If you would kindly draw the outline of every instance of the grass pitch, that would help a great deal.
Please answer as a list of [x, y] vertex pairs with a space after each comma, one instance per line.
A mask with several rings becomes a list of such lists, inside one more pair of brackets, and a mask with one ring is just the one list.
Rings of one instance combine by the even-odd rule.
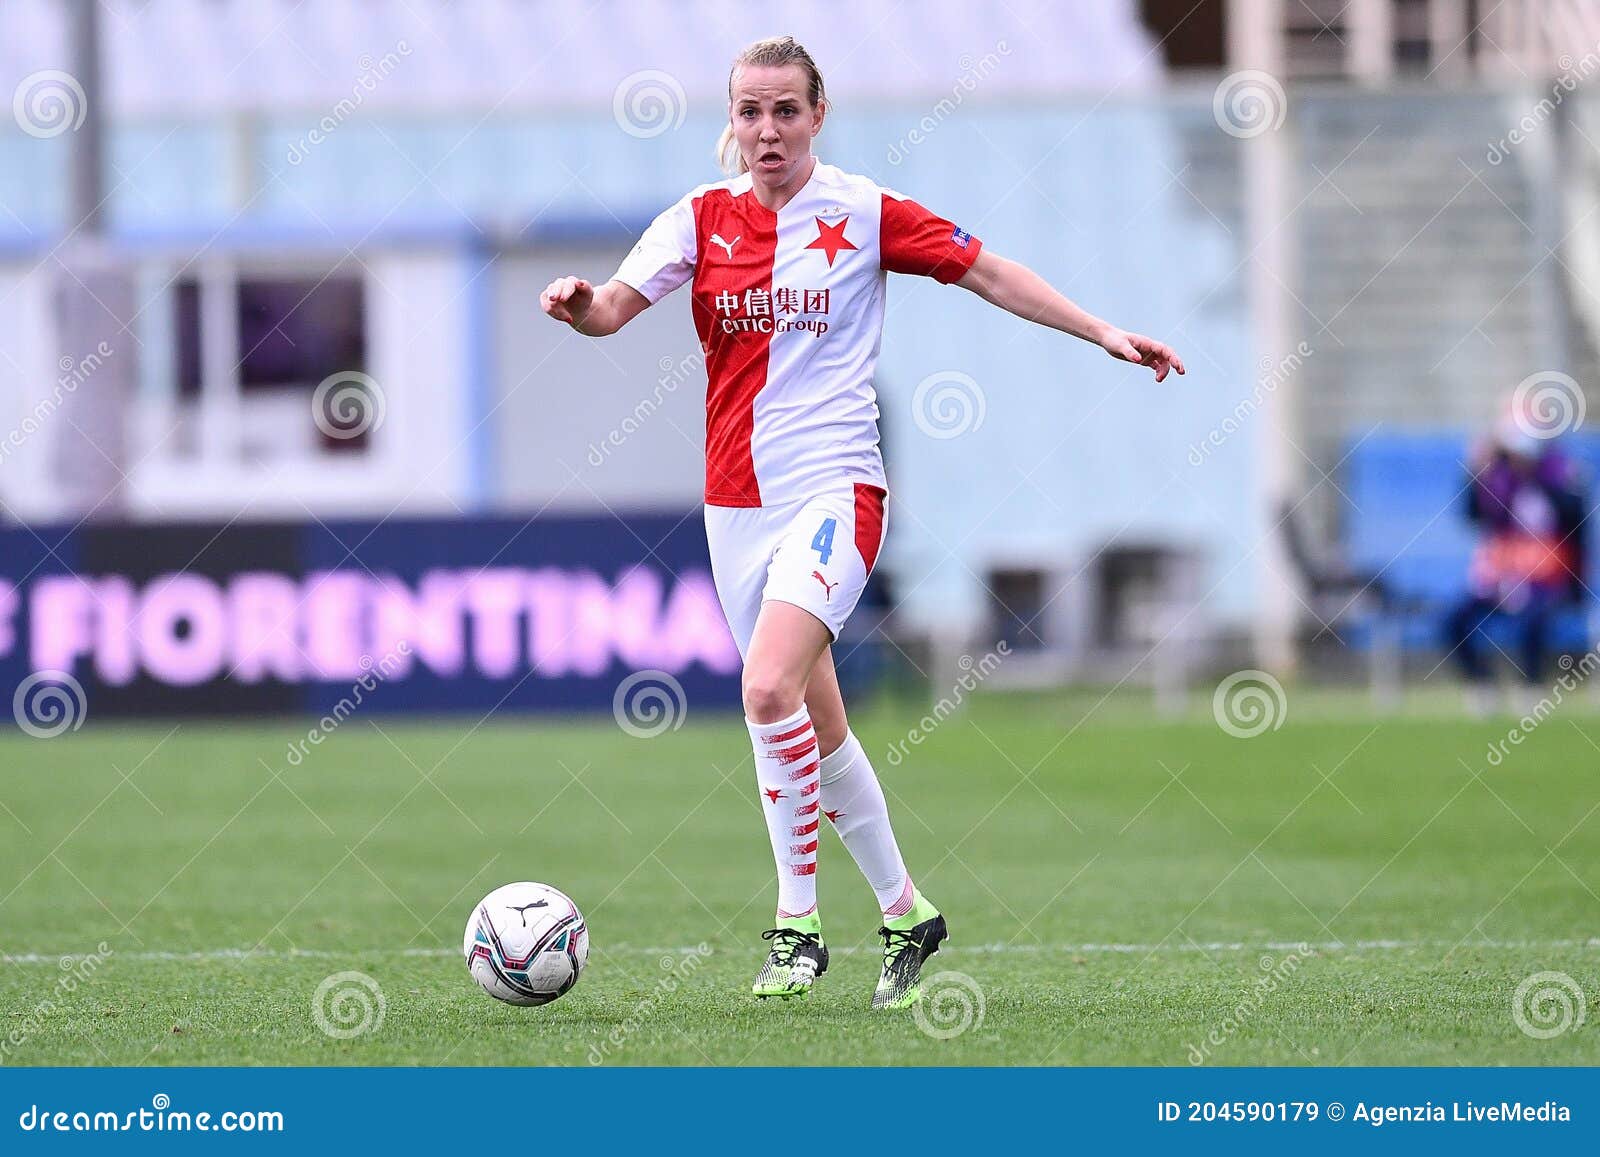
[[[747, 994], [773, 904], [772, 868], [740, 719], [695, 711], [683, 728], [646, 741], [624, 734], [610, 721], [352, 719], [295, 767], [285, 753], [305, 726], [90, 726], [57, 739], [0, 738], [0, 1053], [5, 1064], [1557, 1064], [1600, 1064], [1600, 717], [1578, 713], [1546, 719], [1497, 766], [1486, 755], [1513, 721], [1367, 717], [1306, 709], [1303, 692], [1282, 728], [1247, 740], [1229, 736], [1207, 715], [1157, 724], [1133, 704], [1087, 710], [1089, 700], [988, 698], [940, 726], [896, 768], [884, 756], [923, 708], [883, 703], [858, 715], [855, 727], [877, 763], [918, 885], [947, 912], [954, 940], [929, 965], [944, 974], [927, 1017], [867, 1012], [878, 961], [873, 898], [837, 840], [825, 836], [819, 885], [833, 964], [810, 1001], [757, 1003]], [[503, 1007], [478, 992], [458, 953], [469, 907], [495, 885], [526, 877], [566, 889], [586, 912], [594, 951], [572, 993], [542, 1010]], [[333, 1028], [367, 1026], [350, 1038], [322, 1031], [313, 1005], [320, 985]]]

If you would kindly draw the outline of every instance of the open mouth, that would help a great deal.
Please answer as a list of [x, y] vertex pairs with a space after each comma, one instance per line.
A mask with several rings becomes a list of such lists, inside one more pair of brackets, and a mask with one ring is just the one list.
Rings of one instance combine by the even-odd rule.
[[769, 151], [762, 154], [758, 157], [758, 164], [769, 166], [775, 166], [781, 164], [783, 160], [781, 155], [774, 151]]

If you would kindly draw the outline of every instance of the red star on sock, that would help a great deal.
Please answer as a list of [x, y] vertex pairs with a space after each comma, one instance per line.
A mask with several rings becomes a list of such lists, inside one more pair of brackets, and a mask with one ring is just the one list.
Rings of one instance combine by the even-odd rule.
[[859, 248], [844, 237], [844, 229], [849, 220], [848, 214], [832, 225], [826, 223], [819, 217], [815, 219], [819, 229], [819, 236], [805, 248], [809, 250], [822, 250], [826, 255], [830, 269], [838, 253], [842, 250], [855, 250]]
[[843, 814], [841, 810], [827, 811], [825, 809], [823, 813], [831, 822], [836, 824], [839, 817]]
[[779, 799], [784, 797], [783, 792], [779, 789], [763, 789], [763, 794], [767, 795], [771, 802], [776, 803]]

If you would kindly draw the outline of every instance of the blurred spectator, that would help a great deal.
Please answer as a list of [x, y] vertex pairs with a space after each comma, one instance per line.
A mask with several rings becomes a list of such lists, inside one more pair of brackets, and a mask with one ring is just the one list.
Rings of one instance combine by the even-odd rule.
[[1577, 465], [1554, 441], [1537, 437], [1530, 423], [1509, 412], [1474, 450], [1467, 492], [1467, 516], [1480, 533], [1469, 567], [1467, 595], [1447, 619], [1447, 640], [1469, 684], [1470, 705], [1485, 709], [1491, 690], [1490, 642], [1483, 629], [1496, 615], [1513, 621], [1518, 637], [1515, 660], [1527, 684], [1540, 682], [1549, 648], [1553, 612], [1580, 599], [1584, 591], [1580, 570], [1583, 551], [1582, 530], [1587, 503], [1584, 483]]

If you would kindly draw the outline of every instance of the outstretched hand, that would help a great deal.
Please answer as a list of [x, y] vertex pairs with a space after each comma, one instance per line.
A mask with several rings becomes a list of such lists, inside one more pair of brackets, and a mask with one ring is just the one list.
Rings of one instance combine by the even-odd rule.
[[545, 313], [556, 320], [571, 324], [585, 316], [593, 302], [594, 290], [590, 282], [574, 276], [566, 276], [553, 281], [541, 294], [540, 303]]
[[1163, 381], [1171, 369], [1182, 375], [1186, 373], [1182, 360], [1171, 347], [1148, 336], [1132, 333], [1111, 327], [1101, 337], [1098, 344], [1115, 358], [1153, 368], [1156, 382]]

